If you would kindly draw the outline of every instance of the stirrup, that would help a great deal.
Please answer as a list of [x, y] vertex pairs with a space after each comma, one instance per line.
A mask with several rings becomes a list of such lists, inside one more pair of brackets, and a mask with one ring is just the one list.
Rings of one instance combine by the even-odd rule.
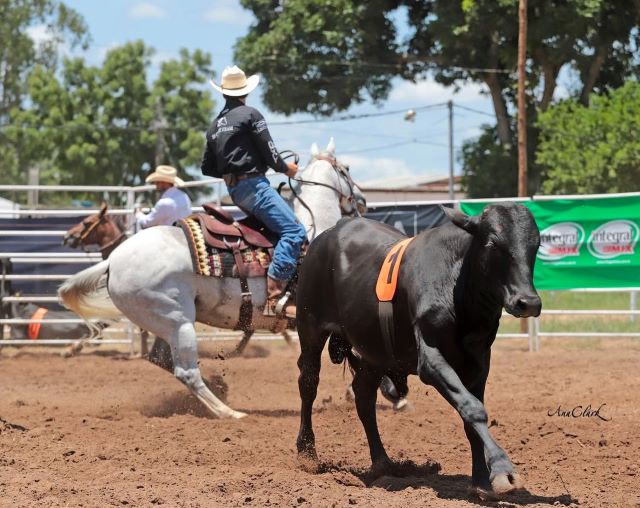
[[291, 292], [287, 290], [276, 302], [273, 306], [273, 300], [268, 299], [265, 305], [263, 314], [264, 316], [281, 318], [285, 316], [285, 309], [286, 305], [290, 298]]
[[277, 303], [274, 309], [276, 315], [280, 315], [284, 313], [285, 306], [287, 303], [291, 295], [291, 294], [290, 290], [284, 293], [284, 294], [277, 302]]

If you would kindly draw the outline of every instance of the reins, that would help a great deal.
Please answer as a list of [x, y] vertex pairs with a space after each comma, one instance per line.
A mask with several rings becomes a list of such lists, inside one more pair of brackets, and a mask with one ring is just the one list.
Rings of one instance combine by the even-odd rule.
[[[123, 231], [120, 225], [115, 221], [111, 220], [114, 225], [120, 232], [120, 234], [106, 244], [99, 247], [99, 251], [102, 255], [105, 260], [112, 250], [120, 244], [127, 235], [125, 227]], [[102, 215], [84, 231], [78, 236], [80, 242], [80, 246], [84, 252], [91, 252], [85, 246], [84, 241], [98, 225], [107, 220], [106, 215]]]
[[[345, 194], [338, 188], [326, 183], [289, 177], [289, 186], [294, 197], [299, 200], [303, 207], [310, 213], [312, 221], [312, 228], [315, 232], [316, 227], [314, 214], [310, 208], [295, 190], [292, 181], [302, 184], [319, 186], [331, 189], [338, 194], [341, 200], [346, 199], [352, 203], [355, 199], [354, 185], [356, 186], [354, 181], [342, 166], [338, 164], [337, 159], [318, 155], [314, 159], [327, 161], [338, 175], [338, 177], [343, 179], [346, 183], [349, 189], [349, 195]], [[352, 215], [360, 217], [361, 215], [356, 204], [354, 202]]]

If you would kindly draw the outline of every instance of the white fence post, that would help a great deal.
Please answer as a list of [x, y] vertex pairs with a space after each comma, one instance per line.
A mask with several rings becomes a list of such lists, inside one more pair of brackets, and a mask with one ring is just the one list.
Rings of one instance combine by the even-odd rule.
[[[633, 290], [631, 291], [630, 292], [630, 310], [632, 311], [636, 311], [637, 309], [637, 296], [638, 292], [637, 290]], [[635, 314], [631, 314], [630, 316], [630, 320], [633, 324], [636, 320]]]
[[534, 352], [535, 350], [535, 340], [533, 330], [532, 322], [532, 318], [527, 318], [526, 321], [527, 325], [528, 343], [529, 348], [529, 352]]

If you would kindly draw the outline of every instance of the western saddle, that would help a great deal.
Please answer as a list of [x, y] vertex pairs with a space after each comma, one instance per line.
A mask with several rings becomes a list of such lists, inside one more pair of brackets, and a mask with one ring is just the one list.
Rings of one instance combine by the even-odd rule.
[[[178, 223], [186, 234], [197, 274], [209, 275], [203, 270], [201, 249], [208, 247], [221, 251], [230, 251], [233, 255], [241, 288], [242, 299], [238, 321], [234, 329], [246, 331], [253, 330], [252, 317], [252, 296], [247, 279], [251, 277], [266, 277], [266, 268], [257, 262], [245, 262], [242, 252], [248, 249], [273, 249], [277, 241], [277, 236], [256, 219], [250, 216], [237, 221], [231, 214], [215, 203], [203, 203], [204, 212], [196, 213]], [[197, 225], [205, 245], [198, 245], [197, 234], [193, 228], [195, 222]]]

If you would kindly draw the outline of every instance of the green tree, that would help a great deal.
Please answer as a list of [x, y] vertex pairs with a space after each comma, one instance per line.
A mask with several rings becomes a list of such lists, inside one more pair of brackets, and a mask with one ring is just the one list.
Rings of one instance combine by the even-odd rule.
[[[519, 0], [375, 0], [369, 3], [350, 0], [242, 0], [242, 5], [253, 12], [256, 19], [248, 34], [236, 43], [236, 60], [251, 72], [260, 71], [267, 77], [264, 100], [270, 108], [285, 113], [300, 111], [327, 115], [367, 100], [379, 104], [387, 98], [394, 77], [417, 81], [431, 75], [441, 84], [457, 87], [469, 82], [484, 83], [492, 100], [496, 117], [496, 134], [499, 145], [508, 153], [514, 143], [513, 117], [516, 110], [517, 10]], [[591, 93], [617, 88], [624, 79], [638, 72], [636, 49], [640, 43], [640, 2], [636, 0], [575, 0], [568, 2], [553, 0], [528, 0], [529, 31], [527, 75], [530, 124], [534, 124], [537, 111], [545, 111], [552, 102], [560, 70], [564, 67], [573, 69], [572, 91], [586, 105]], [[395, 22], [403, 11], [407, 14], [406, 21]]]
[[[31, 133], [8, 132], [15, 116], [21, 114], [28, 105], [28, 78], [35, 65], [51, 70], [57, 69], [59, 48], [64, 43], [71, 47], [81, 46], [86, 47], [89, 40], [86, 24], [81, 16], [62, 2], [54, 0], [0, 0], [0, 167], [0, 182], [5, 183], [25, 182], [27, 166], [32, 162], [34, 156], [31, 152]], [[40, 31], [41, 38], [33, 37], [34, 31]]]
[[539, 117], [541, 139], [537, 154], [537, 162], [542, 165], [545, 177], [543, 188], [544, 192], [566, 194], [625, 192], [640, 190], [640, 141], [637, 134], [640, 129], [640, 84], [636, 81], [629, 81], [623, 87], [604, 95], [593, 95], [589, 106], [584, 106], [577, 100], [567, 100], [551, 107]]
[[30, 107], [14, 116], [9, 134], [32, 145], [33, 163], [37, 163], [41, 171], [41, 182], [51, 184], [99, 185], [140, 185], [150, 169], [161, 163], [175, 165], [185, 177], [188, 168], [199, 163], [203, 146], [203, 135], [213, 115], [214, 103], [205, 84], [212, 74], [210, 56], [200, 51], [181, 50], [178, 58], [162, 63], [159, 74], [153, 82], [149, 81], [150, 60], [154, 51], [138, 40], [110, 50], [101, 67], [89, 66], [82, 58], [66, 59], [59, 75], [52, 70], [36, 65], [29, 79]]

